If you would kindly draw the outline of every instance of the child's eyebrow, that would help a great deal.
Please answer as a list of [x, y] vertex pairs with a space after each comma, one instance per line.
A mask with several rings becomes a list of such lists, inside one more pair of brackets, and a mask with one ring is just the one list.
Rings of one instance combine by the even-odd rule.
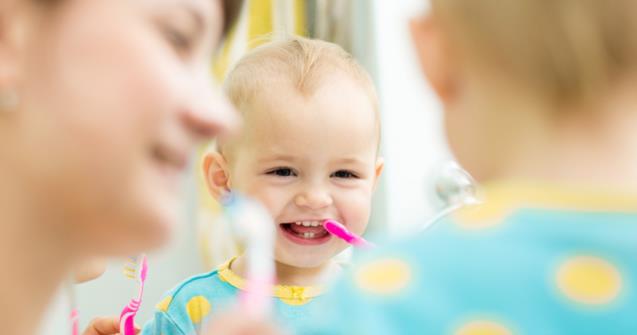
[[343, 164], [365, 164], [365, 162], [360, 159], [352, 157], [347, 157], [349, 158], [342, 158], [335, 161], [336, 163]]
[[275, 155], [270, 155], [262, 157], [258, 161], [262, 163], [266, 162], [277, 161], [295, 161], [296, 157], [290, 155], [278, 154], [273, 154]]

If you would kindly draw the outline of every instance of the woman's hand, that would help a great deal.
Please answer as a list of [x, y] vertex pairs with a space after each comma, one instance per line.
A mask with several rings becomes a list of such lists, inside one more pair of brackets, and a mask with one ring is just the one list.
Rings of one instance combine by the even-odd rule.
[[[82, 335], [118, 335], [120, 326], [119, 317], [113, 316], [111, 317], [99, 317], [92, 320], [87, 328]], [[139, 334], [141, 329], [137, 326], [135, 326], [135, 333]]]

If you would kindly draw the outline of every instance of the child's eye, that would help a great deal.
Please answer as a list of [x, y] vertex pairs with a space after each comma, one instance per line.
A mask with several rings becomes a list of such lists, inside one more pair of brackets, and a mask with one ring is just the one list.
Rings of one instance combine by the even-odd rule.
[[266, 174], [281, 177], [289, 177], [296, 176], [296, 174], [292, 169], [288, 168], [277, 168], [267, 172]]
[[344, 179], [355, 179], [359, 177], [354, 173], [350, 171], [344, 170], [340, 170], [335, 172], [330, 176], [332, 177]]

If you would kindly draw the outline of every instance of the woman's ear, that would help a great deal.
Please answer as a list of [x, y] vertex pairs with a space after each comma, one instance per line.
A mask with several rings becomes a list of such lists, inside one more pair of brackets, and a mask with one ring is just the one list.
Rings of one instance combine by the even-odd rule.
[[448, 104], [454, 97], [454, 93], [456, 90], [456, 80], [455, 76], [457, 72], [447, 40], [441, 30], [439, 25], [431, 14], [415, 17], [410, 22], [410, 31], [420, 65], [423, 72], [431, 86], [443, 103]]
[[223, 195], [227, 194], [230, 190], [228, 165], [226, 160], [223, 155], [217, 152], [210, 152], [205, 155], [203, 163], [203, 171], [208, 189], [211, 194], [216, 200], [220, 200]]

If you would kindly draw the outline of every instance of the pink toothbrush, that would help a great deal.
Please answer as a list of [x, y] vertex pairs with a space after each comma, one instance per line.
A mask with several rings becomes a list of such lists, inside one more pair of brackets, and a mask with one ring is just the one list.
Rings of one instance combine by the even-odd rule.
[[74, 279], [70, 279], [67, 286], [68, 298], [71, 310], [69, 316], [69, 321], [71, 329], [71, 335], [80, 335], [79, 326], [79, 311], [76, 304], [74, 284]]
[[120, 315], [120, 335], [135, 335], [134, 319], [141, 305], [144, 288], [144, 284], [147, 276], [148, 267], [146, 255], [143, 254], [139, 257], [131, 257], [131, 262], [126, 265], [124, 269], [124, 273], [127, 277], [136, 280], [139, 285], [138, 297], [132, 299], [126, 307], [122, 311]]
[[363, 238], [349, 231], [345, 226], [340, 223], [330, 219], [323, 221], [323, 227], [331, 234], [343, 240], [347, 243], [353, 246], [357, 247], [370, 248], [375, 246]]
[[273, 254], [275, 239], [274, 225], [271, 217], [267, 210], [257, 201], [234, 192], [226, 195], [222, 200], [225, 216], [233, 231], [246, 244], [247, 268], [247, 282], [246, 289], [242, 291], [239, 297], [242, 310], [251, 317], [260, 318], [265, 318], [271, 313], [272, 305], [271, 291], [275, 281], [275, 267]]
[[73, 308], [72, 307], [70, 318], [71, 326], [72, 330], [72, 335], [79, 335], [79, 313], [77, 309]]

